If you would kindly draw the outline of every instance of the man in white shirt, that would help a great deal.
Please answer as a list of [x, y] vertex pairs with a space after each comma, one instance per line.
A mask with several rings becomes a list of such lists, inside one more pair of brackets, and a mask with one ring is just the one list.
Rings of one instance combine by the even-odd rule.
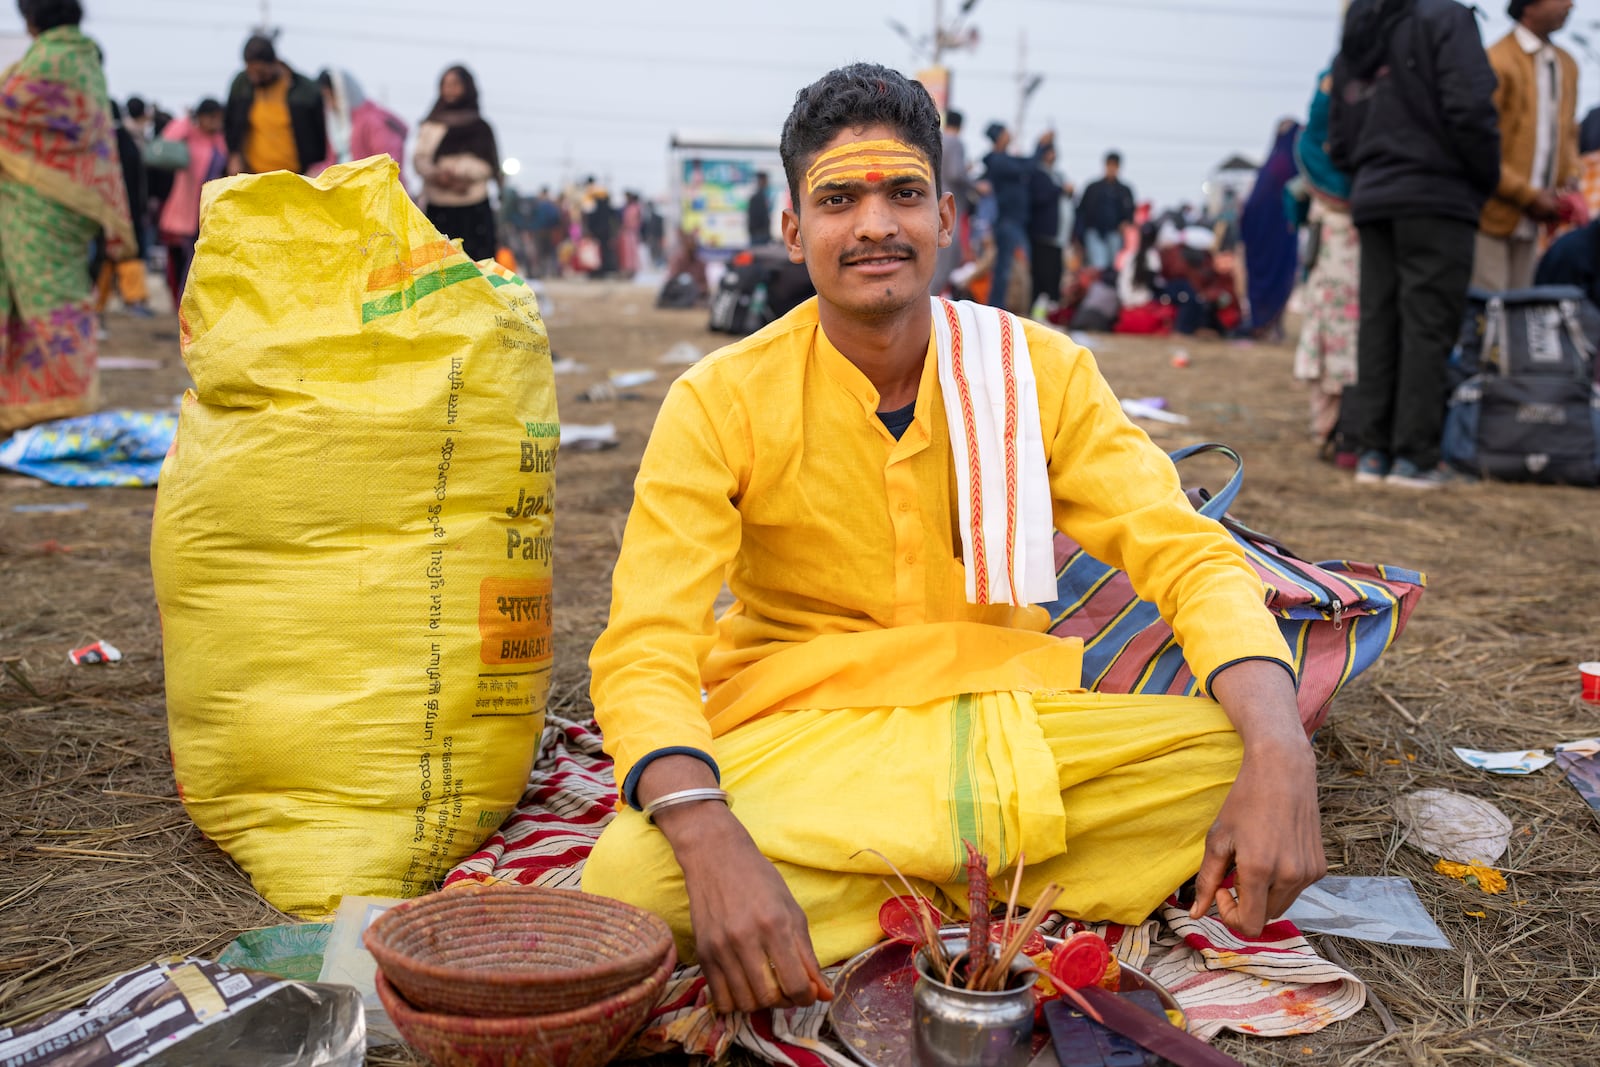
[[1578, 65], [1570, 54], [1550, 42], [1551, 35], [1566, 24], [1574, 0], [1512, 0], [1507, 11], [1516, 22], [1512, 32], [1494, 45], [1487, 54], [1499, 81], [1494, 100], [1501, 119], [1502, 163], [1500, 185], [1483, 210], [1477, 240], [1472, 285], [1494, 292], [1531, 286], [1538, 255], [1539, 225], [1560, 218], [1559, 191], [1572, 187], [1579, 177], [1576, 113]]

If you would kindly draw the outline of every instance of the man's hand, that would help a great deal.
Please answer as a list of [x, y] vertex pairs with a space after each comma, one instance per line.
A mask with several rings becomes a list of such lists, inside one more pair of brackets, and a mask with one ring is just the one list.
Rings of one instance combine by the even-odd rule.
[[[684, 875], [697, 954], [717, 1010], [750, 1012], [767, 1007], [805, 1006], [832, 996], [811, 947], [807, 919], [771, 862], [762, 855], [747, 831], [728, 807], [714, 800], [666, 808], [656, 816], [656, 824], [668, 838]], [[710, 768], [696, 757], [673, 755], [654, 760], [641, 775], [637, 793], [644, 803], [677, 790], [716, 786]]]
[[[1272, 754], [1247, 750], [1239, 775], [1207, 837], [1205, 854], [1197, 881], [1196, 902], [1190, 914], [1198, 918], [1215, 902], [1227, 927], [1246, 937], [1258, 937], [1265, 924], [1281, 916], [1302, 890], [1326, 874], [1326, 862], [1322, 847], [1314, 761], [1308, 745], [1301, 752], [1285, 751]], [[1234, 892], [1220, 887], [1230, 869], [1235, 871]]]
[[1550, 190], [1540, 189], [1533, 202], [1527, 207], [1526, 212], [1533, 219], [1540, 222], [1550, 222], [1558, 220], [1560, 213], [1560, 204], [1557, 194]]
[[[1322, 845], [1314, 755], [1301, 727], [1290, 677], [1280, 666], [1264, 661], [1245, 661], [1219, 674], [1213, 684], [1214, 693], [1245, 743], [1241, 770], [1208, 834], [1191, 915], [1198, 918], [1215, 902], [1225, 924], [1244, 937], [1258, 937], [1265, 924], [1281, 916], [1303, 889], [1327, 873]], [[1236, 873], [1233, 893], [1220, 886], [1230, 869]]]
[[[684, 872], [697, 951], [717, 1010], [751, 1012], [761, 1008], [809, 1005], [832, 997], [812, 949], [806, 917], [771, 862], [761, 854], [746, 830], [725, 806], [712, 802], [662, 812], [657, 821], [668, 834]], [[698, 824], [690, 828], [682, 825], [692, 819]]]

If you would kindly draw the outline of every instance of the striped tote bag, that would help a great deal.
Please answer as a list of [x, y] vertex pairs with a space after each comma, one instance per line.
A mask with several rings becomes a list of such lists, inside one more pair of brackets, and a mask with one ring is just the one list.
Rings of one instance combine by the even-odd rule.
[[[1385, 565], [1343, 561], [1307, 562], [1272, 537], [1251, 530], [1227, 514], [1242, 485], [1243, 462], [1233, 450], [1221, 444], [1197, 444], [1170, 454], [1175, 462], [1209, 451], [1233, 460], [1237, 468], [1220, 493], [1189, 492], [1199, 511], [1220, 522], [1242, 547], [1262, 580], [1266, 606], [1276, 615], [1295, 661], [1299, 710], [1308, 735], [1323, 723], [1332, 697], [1375, 661], [1399, 636], [1423, 592], [1426, 578], [1421, 573]], [[1171, 631], [1152, 604], [1138, 598], [1127, 575], [1093, 558], [1071, 539], [1058, 532], [1055, 542], [1059, 596], [1044, 607], [1051, 612], [1053, 634], [1084, 640], [1084, 686], [1099, 692], [1192, 695], [1202, 691]]]

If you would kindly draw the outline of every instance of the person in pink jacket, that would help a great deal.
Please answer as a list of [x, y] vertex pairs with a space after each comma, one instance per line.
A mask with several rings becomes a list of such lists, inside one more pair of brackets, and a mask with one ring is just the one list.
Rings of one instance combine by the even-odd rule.
[[207, 97], [190, 116], [173, 119], [160, 134], [164, 140], [184, 142], [187, 146], [189, 159], [186, 166], [174, 172], [172, 189], [158, 219], [159, 238], [167, 249], [167, 280], [175, 301], [180, 301], [194, 254], [199, 227], [201, 186], [207, 181], [224, 175], [227, 164], [227, 146], [223, 135], [224, 109], [219, 101]]
[[321, 72], [318, 79], [324, 97], [328, 143], [328, 157], [310, 171], [313, 176], [332, 165], [387, 154], [400, 165], [400, 180], [405, 185], [404, 151], [409, 128], [403, 120], [367, 97], [358, 82], [348, 71], [328, 69]]

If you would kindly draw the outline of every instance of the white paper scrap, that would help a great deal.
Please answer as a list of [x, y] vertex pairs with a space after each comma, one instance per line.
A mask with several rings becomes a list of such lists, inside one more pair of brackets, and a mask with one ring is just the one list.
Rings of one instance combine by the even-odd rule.
[[1442, 789], [1427, 789], [1398, 797], [1394, 802], [1396, 813], [1405, 830], [1405, 841], [1428, 854], [1459, 862], [1493, 865], [1507, 851], [1512, 831], [1511, 820], [1494, 805], [1482, 799]]
[[361, 993], [366, 1016], [368, 1047], [400, 1043], [399, 1033], [388, 1017], [375, 989], [376, 962], [361, 938], [368, 926], [391, 907], [402, 902], [397, 898], [383, 898], [351, 895], [343, 897], [335, 915], [318, 982], [353, 986]]
[[1131, 417], [1147, 419], [1153, 421], [1176, 425], [1189, 425], [1189, 417], [1156, 407], [1146, 401], [1129, 399], [1122, 399], [1120, 403], [1123, 411]]
[[578, 451], [600, 451], [615, 447], [619, 444], [614, 423], [584, 425], [565, 422], [561, 424], [559, 443], [561, 447]]
[[1453, 747], [1455, 754], [1470, 766], [1505, 775], [1526, 775], [1541, 769], [1554, 761], [1554, 757], [1541, 750], [1522, 750], [1502, 752], [1488, 752], [1459, 747]]
[[697, 363], [704, 355], [700, 348], [691, 342], [683, 341], [674, 345], [659, 357], [658, 362], [664, 365], [691, 365]]
[[658, 374], [653, 370], [638, 370], [636, 371], [616, 371], [611, 373], [609, 377], [611, 384], [618, 388], [623, 389], [650, 383], [657, 380]]

